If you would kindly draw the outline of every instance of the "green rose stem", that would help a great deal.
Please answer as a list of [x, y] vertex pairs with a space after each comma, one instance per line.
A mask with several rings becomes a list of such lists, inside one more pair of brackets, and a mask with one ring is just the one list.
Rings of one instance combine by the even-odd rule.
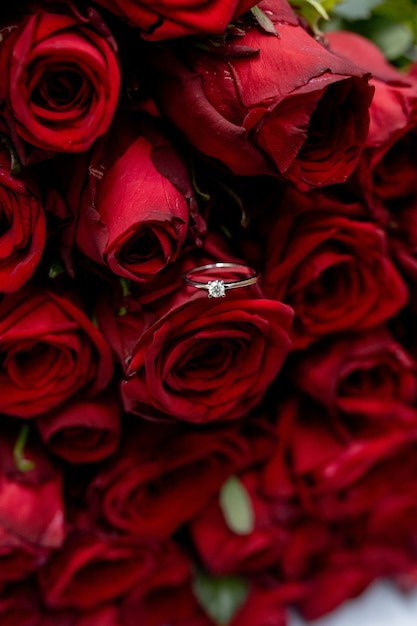
[[13, 455], [15, 462], [16, 466], [20, 472], [27, 472], [33, 470], [35, 466], [34, 462], [24, 457], [24, 449], [26, 445], [30, 430], [30, 425], [24, 425], [21, 429], [15, 445], [13, 451]]
[[2, 144], [6, 147], [9, 152], [11, 160], [10, 174], [13, 176], [17, 176], [22, 171], [23, 167], [16, 150], [12, 142], [8, 136], [0, 132], [0, 144]]

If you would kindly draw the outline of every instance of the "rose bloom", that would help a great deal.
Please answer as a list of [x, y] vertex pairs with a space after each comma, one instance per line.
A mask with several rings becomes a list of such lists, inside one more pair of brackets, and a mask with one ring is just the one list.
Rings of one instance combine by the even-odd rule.
[[36, 420], [36, 425], [42, 439], [48, 450], [60, 457], [72, 463], [86, 463], [98, 461], [112, 454], [117, 449], [120, 434], [121, 410], [118, 399], [114, 393], [106, 393], [93, 397], [77, 397], [72, 398], [56, 409], [40, 416]]
[[371, 205], [381, 203], [395, 214], [401, 198], [405, 202], [410, 195], [417, 201], [415, 155], [417, 147], [417, 81], [389, 64], [378, 47], [367, 39], [354, 33], [346, 32], [331, 32], [326, 34], [332, 51], [352, 61], [365, 70], [372, 72], [370, 83], [376, 89], [370, 108], [370, 127], [363, 154], [356, 174], [367, 198]]
[[[195, 210], [195, 202], [185, 166], [170, 143], [158, 129], [144, 124], [138, 124], [137, 120], [124, 116], [113, 128], [104, 141], [98, 143], [88, 161], [81, 160], [74, 168], [69, 193], [76, 226], [76, 244], [82, 253], [101, 265], [106, 266], [115, 274], [139, 282], [151, 281], [168, 263], [175, 261], [185, 241], [188, 230], [190, 210]], [[84, 181], [82, 189], [75, 192], [81, 181]]]
[[189, 528], [196, 550], [206, 569], [216, 575], [241, 574], [259, 574], [272, 566], [277, 565], [282, 558], [289, 540], [289, 532], [285, 525], [275, 520], [267, 498], [263, 494], [260, 482], [260, 473], [255, 469], [251, 469], [238, 476], [249, 497], [254, 516], [254, 528], [250, 533], [244, 534], [235, 533], [227, 524], [220, 506], [218, 494], [198, 516], [190, 522]]
[[2, 77], [0, 96], [5, 102], [12, 117], [17, 134], [28, 143], [48, 151], [57, 152], [78, 152], [87, 150], [96, 138], [106, 131], [113, 117], [119, 96], [120, 76], [115, 43], [100, 17], [91, 9], [87, 18], [68, 6], [60, 13], [53, 13], [41, 8], [35, 8], [9, 29], [0, 46], [0, 73]]
[[[240, 424], [231, 424], [202, 430], [176, 424], [162, 426], [146, 422], [128, 433], [118, 452], [100, 469], [88, 488], [87, 500], [91, 511], [95, 517], [118, 531], [134, 535], [169, 536], [182, 524], [195, 516], [218, 491], [225, 479], [237, 469], [250, 462], [253, 457], [253, 441], [248, 441]], [[260, 435], [252, 428], [249, 435], [253, 440]]]
[[153, 41], [204, 32], [213, 33], [221, 33], [225, 31], [228, 24], [237, 16], [243, 13], [256, 4], [256, 0], [194, 0], [186, 5], [183, 1], [172, 0], [98, 0], [97, 3], [121, 17], [128, 19], [131, 25], [139, 27], [143, 31], [141, 34], [143, 38]]
[[361, 333], [338, 336], [331, 340], [325, 340], [308, 350], [300, 353], [296, 356], [291, 368], [291, 378], [294, 384], [341, 418], [353, 421], [357, 420], [362, 430], [366, 423], [372, 429], [376, 420], [379, 429], [384, 421], [389, 429], [392, 415], [398, 407], [401, 416], [401, 405], [413, 405], [417, 398], [417, 371], [415, 361], [394, 338], [386, 327], [378, 327]]
[[293, 330], [294, 348], [303, 348], [326, 335], [343, 331], [361, 331], [380, 324], [394, 316], [407, 302], [408, 292], [405, 284], [389, 256], [385, 232], [372, 222], [364, 221], [361, 213], [344, 215], [342, 202], [334, 197], [331, 212], [327, 198], [322, 205], [320, 195], [315, 195], [315, 208], [311, 209], [310, 200], [298, 192], [289, 192], [285, 197], [286, 203], [275, 218], [268, 234], [266, 258], [262, 285], [267, 296], [287, 303], [294, 309], [295, 315]]
[[105, 388], [112, 378], [113, 368], [111, 351], [101, 334], [82, 310], [70, 297], [65, 297], [46, 290], [28, 288], [4, 297], [0, 305], [0, 350], [3, 366], [0, 378], [0, 410], [4, 413], [18, 417], [31, 418], [53, 409], [82, 389], [93, 395]]
[[10, 173], [10, 158], [6, 151], [0, 149], [0, 192], [1, 220], [2, 226], [0, 240], [0, 292], [14, 292], [21, 288], [32, 276], [42, 256], [46, 238], [45, 215], [40, 199], [31, 189], [30, 185], [21, 178], [17, 178]]
[[[4, 420], [4, 425], [7, 435], [3, 432], [0, 438], [1, 461], [0, 466], [0, 526], [2, 530], [0, 556], [5, 571], [0, 576], [1, 581], [2, 575], [11, 576], [13, 570], [12, 561], [20, 561], [28, 559], [32, 561], [37, 549], [44, 550], [44, 557], [38, 550], [38, 558], [45, 561], [45, 549], [59, 548], [65, 539], [64, 518], [64, 508], [62, 492], [62, 475], [52, 463], [39, 443], [31, 434], [22, 452], [23, 459], [32, 466], [22, 468], [16, 461], [15, 449], [20, 435], [19, 424], [11, 424]], [[12, 550], [13, 545], [17, 550]]]
[[74, 529], [67, 537], [66, 542], [60, 550], [52, 553], [46, 564], [38, 570], [38, 581], [45, 605], [50, 608], [57, 609], [73, 608], [80, 610], [93, 609], [122, 596], [135, 587], [146, 590], [149, 578], [157, 571], [168, 547], [158, 542], [152, 537], [146, 536], [140, 538], [122, 537], [115, 535], [106, 535], [98, 529]]
[[237, 34], [232, 30], [225, 45], [206, 51], [195, 45], [182, 42], [170, 50], [149, 50], [154, 94], [159, 108], [200, 152], [221, 161], [235, 174], [243, 176], [266, 175], [285, 177], [304, 190], [344, 181], [352, 172], [359, 158], [369, 127], [369, 107], [373, 90], [368, 84], [368, 75], [349, 62], [331, 53], [304, 30], [286, 0], [264, 1], [258, 5], [268, 15], [279, 35], [266, 32], [251, 20], [241, 23]]
[[[164, 298], [154, 304], [152, 311], [142, 306], [137, 298], [126, 299], [122, 316], [103, 300], [97, 311], [99, 326], [117, 354], [124, 369], [124, 378], [121, 385], [121, 394], [126, 411], [150, 419], [177, 419], [199, 424], [221, 419], [236, 419], [245, 415], [260, 402], [271, 382], [275, 379], [290, 348], [289, 331], [292, 319], [292, 309], [278, 302], [264, 299], [257, 286], [237, 289], [229, 292], [226, 298], [207, 298], [207, 293], [184, 285], [169, 298]], [[229, 273], [224, 280], [232, 279]]]
[[281, 477], [283, 461], [287, 471], [291, 473], [298, 495], [305, 510], [313, 514], [315, 518], [333, 522], [352, 522], [366, 517], [377, 505], [388, 511], [398, 499], [404, 496], [408, 502], [413, 501], [413, 491], [409, 484], [416, 479], [416, 453], [417, 413], [415, 408], [404, 406], [391, 413], [388, 425], [383, 419], [378, 430], [375, 417], [375, 426], [371, 432], [365, 424], [336, 419], [323, 407], [298, 393], [287, 399], [278, 410], [277, 435], [284, 434], [285, 442], [267, 464], [264, 476], [264, 487], [272, 498]]
[[179, 550], [171, 549], [165, 553], [156, 572], [148, 577], [146, 587], [140, 586], [127, 593], [122, 599], [120, 612], [123, 626], [135, 626], [139, 623], [148, 626], [164, 626], [168, 624], [175, 626], [213, 626], [213, 623], [205, 613], [199, 603], [192, 589], [192, 572], [190, 560]]

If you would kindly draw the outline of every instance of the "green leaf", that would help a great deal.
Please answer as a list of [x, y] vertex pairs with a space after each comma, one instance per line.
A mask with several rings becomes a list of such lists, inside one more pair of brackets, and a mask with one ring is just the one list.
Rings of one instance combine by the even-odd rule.
[[251, 10], [252, 15], [254, 16], [259, 26], [266, 32], [275, 36], [279, 36], [274, 24], [266, 14], [258, 6], [254, 6]]
[[371, 20], [357, 23], [353, 29], [357, 32], [373, 41], [382, 51], [388, 60], [393, 60], [406, 53], [413, 44], [413, 33], [408, 25], [396, 22], [381, 16], [373, 16]]
[[232, 476], [221, 486], [219, 497], [219, 502], [226, 524], [230, 530], [239, 535], [245, 535], [249, 534], [253, 531], [255, 523], [255, 516], [250, 497], [245, 487], [242, 483], [236, 476]]
[[35, 468], [35, 463], [31, 460], [24, 458], [24, 449], [26, 445], [30, 430], [30, 425], [24, 425], [21, 429], [13, 450], [13, 455], [16, 466], [20, 472], [26, 472], [30, 471]]
[[52, 259], [50, 265], [48, 274], [49, 278], [53, 279], [62, 274], [65, 273], [65, 269], [63, 264], [60, 259]]
[[17, 176], [22, 171], [23, 167], [16, 150], [11, 140], [6, 134], [0, 133], [0, 144], [3, 144], [9, 152], [11, 162], [10, 167], [10, 172], [12, 176]]
[[337, 4], [333, 10], [334, 14], [345, 19], [355, 21], [353, 20], [369, 19], [371, 16], [372, 9], [383, 3], [383, 0], [345, 0], [342, 2]]
[[241, 578], [236, 576], [220, 577], [215, 578], [203, 572], [197, 572], [195, 576], [193, 588], [196, 596], [200, 604], [205, 611], [211, 618], [217, 626], [227, 626], [245, 601], [248, 595], [249, 587], [248, 582]]
[[321, 30], [319, 27], [319, 22], [323, 19], [327, 21], [329, 17], [327, 10], [332, 8], [336, 4], [337, 0], [312, 0], [289, 0], [289, 2], [292, 6], [295, 12], [304, 18], [308, 23], [317, 36], [321, 34]]

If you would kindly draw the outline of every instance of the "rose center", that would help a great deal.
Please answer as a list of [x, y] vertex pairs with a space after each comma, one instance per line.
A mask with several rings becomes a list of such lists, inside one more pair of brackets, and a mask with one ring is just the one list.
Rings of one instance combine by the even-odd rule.
[[134, 239], [130, 241], [124, 246], [122, 254], [124, 260], [128, 263], [135, 263], [139, 261], [143, 261], [155, 257], [160, 251], [160, 242], [153, 230], [149, 228], [144, 228]]
[[61, 72], [55, 71], [46, 72], [36, 87], [32, 95], [34, 103], [43, 108], [49, 108], [51, 107], [60, 109], [74, 106], [78, 102], [82, 99], [83, 88], [83, 80], [78, 72], [67, 69]]

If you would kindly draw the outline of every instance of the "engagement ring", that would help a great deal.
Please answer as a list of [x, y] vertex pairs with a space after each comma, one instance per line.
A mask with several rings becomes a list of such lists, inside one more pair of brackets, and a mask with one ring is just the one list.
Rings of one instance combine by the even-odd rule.
[[[208, 298], [214, 298], [225, 297], [227, 290], [250, 286], [256, 283], [258, 279], [258, 273], [253, 269], [243, 264], [224, 262], [219, 262], [208, 264], [194, 268], [186, 272], [183, 276], [184, 282], [197, 289], [203, 289], [208, 291]], [[218, 269], [229, 274], [233, 274], [242, 277], [237, 279], [228, 281], [218, 278], [219, 274]], [[211, 279], [204, 281], [204, 277]]]

